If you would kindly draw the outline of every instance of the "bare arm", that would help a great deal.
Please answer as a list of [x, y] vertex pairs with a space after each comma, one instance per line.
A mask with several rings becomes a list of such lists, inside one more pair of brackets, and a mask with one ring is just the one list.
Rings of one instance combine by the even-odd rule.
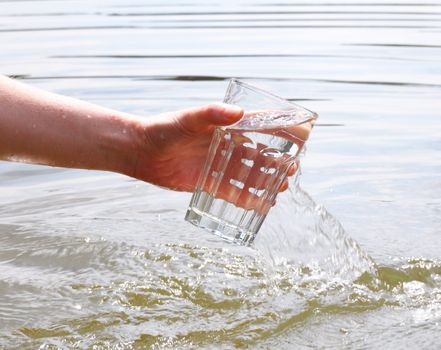
[[139, 121], [134, 117], [78, 100], [54, 94], [30, 87], [7, 78], [0, 76], [0, 159], [12, 160], [45, 164], [56, 166], [114, 171], [127, 174], [135, 162], [137, 133]]
[[71, 98], [54, 94], [30, 87], [0, 75], [0, 159], [74, 168], [101, 170], [117, 172], [158, 185], [178, 190], [192, 191], [202, 168], [214, 128], [218, 125], [228, 125], [240, 119], [243, 113], [242, 109], [234, 106], [214, 104], [166, 114], [147, 120]]

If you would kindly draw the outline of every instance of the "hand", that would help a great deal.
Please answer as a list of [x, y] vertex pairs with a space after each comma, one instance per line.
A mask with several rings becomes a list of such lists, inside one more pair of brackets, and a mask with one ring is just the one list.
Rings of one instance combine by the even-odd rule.
[[141, 180], [160, 186], [179, 191], [193, 191], [204, 164], [213, 133], [216, 126], [229, 125], [238, 121], [243, 116], [243, 111], [240, 107], [224, 104], [212, 104], [204, 106], [161, 115], [146, 121], [142, 131], [143, 142], [140, 149], [134, 172], [132, 176]]
[[[160, 186], [179, 191], [194, 191], [199, 175], [203, 168], [205, 160], [215, 127], [223, 125], [229, 125], [238, 121], [243, 116], [243, 111], [240, 107], [223, 104], [212, 104], [202, 107], [194, 108], [172, 113], [168, 113], [146, 121], [141, 130], [143, 141], [139, 147], [138, 156], [132, 176], [141, 180]], [[286, 181], [279, 190], [285, 190], [288, 185]], [[294, 174], [297, 167], [293, 167], [288, 175]]]
[[[144, 119], [78, 100], [40, 90], [20, 83], [12, 79], [0, 76], [0, 159], [42, 164], [63, 167], [110, 171], [124, 174], [159, 186], [182, 191], [193, 191], [203, 167], [214, 130], [218, 126], [234, 124], [243, 116], [243, 110], [239, 107], [222, 104], [216, 104], [165, 114], [156, 118]], [[231, 196], [233, 191], [225, 186], [224, 192], [225, 196]], [[281, 191], [287, 188], [287, 181], [279, 187]], [[292, 168], [288, 175], [292, 175], [296, 168]]]

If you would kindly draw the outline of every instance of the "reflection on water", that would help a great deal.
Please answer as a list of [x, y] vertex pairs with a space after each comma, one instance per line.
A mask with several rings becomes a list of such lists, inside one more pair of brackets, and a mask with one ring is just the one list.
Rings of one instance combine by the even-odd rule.
[[415, 2], [306, 2], [249, 0], [239, 3], [227, 1], [208, 4], [196, 1], [158, 3], [133, 0], [87, 1], [0, 1], [0, 40], [3, 50], [0, 59], [2, 72], [43, 88], [140, 115], [149, 115], [220, 100], [229, 77], [239, 77], [304, 105], [320, 114], [303, 165], [302, 187], [294, 181], [267, 218], [253, 249], [230, 245], [182, 221], [190, 195], [170, 192], [116, 175], [0, 162], [0, 348], [41, 349], [76, 348], [119, 349], [270, 348], [284, 349], [331, 348], [438, 348], [441, 313], [441, 275], [440, 248], [441, 206], [440, 41], [441, 4], [437, 1]]

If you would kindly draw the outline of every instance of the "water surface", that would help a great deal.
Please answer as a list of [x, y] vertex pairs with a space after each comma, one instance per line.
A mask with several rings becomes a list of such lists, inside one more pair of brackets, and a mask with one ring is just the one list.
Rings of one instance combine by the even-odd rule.
[[302, 162], [301, 189], [294, 180], [290, 191], [282, 194], [261, 230], [253, 249], [230, 245], [182, 221], [191, 195], [167, 191], [119, 175], [0, 162], [0, 348], [11, 349], [176, 349], [276, 348], [281, 349], [373, 349], [438, 348], [441, 344], [441, 240], [441, 1], [274, 1], [262, 0], [201, 2], [196, 0], [176, 1], [0, 1], [1, 73], [16, 77], [28, 84], [148, 118], [159, 113], [221, 100], [230, 77], [237, 77], [302, 104], [320, 115]]

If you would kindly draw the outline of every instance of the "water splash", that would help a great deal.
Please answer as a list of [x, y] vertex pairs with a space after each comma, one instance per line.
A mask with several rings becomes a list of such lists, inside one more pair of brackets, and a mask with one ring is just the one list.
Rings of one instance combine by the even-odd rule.
[[296, 266], [301, 269], [302, 273], [322, 279], [332, 280], [338, 278], [351, 281], [366, 272], [375, 273], [375, 263], [358, 245], [354, 240], [349, 237], [340, 223], [321, 205], [317, 205], [308, 193], [302, 189], [296, 176], [291, 182], [289, 190], [285, 193], [279, 195], [277, 205], [272, 209], [262, 230], [257, 237], [255, 246], [265, 258], [277, 267], [291, 267]]

